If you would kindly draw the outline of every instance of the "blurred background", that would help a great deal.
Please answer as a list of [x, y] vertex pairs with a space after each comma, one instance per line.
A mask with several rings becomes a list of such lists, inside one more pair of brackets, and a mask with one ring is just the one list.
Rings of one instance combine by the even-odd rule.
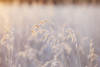
[[100, 4], [100, 0], [0, 0], [0, 2], [7, 3], [12, 3], [16, 2], [20, 4], [25, 3], [32, 4], [36, 3], [41, 4], [48, 4], [59, 5], [72, 4]]
[[[0, 26], [1, 28], [0, 30], [4, 28], [2, 27], [6, 27], [6, 22], [9, 22], [11, 25], [12, 29], [11, 33], [12, 32], [14, 37], [13, 46], [14, 44], [13, 54], [13, 58], [11, 64], [7, 59], [10, 55], [5, 48], [0, 49], [0, 58], [1, 56], [0, 63], [0, 67], [40, 67], [41, 66], [36, 66], [40, 64], [41, 65], [48, 61], [52, 59], [53, 54], [50, 52], [49, 47], [45, 48], [43, 54], [39, 55], [38, 53], [42, 50], [42, 46], [46, 44], [46, 43], [38, 41], [38, 40], [31, 35], [32, 33], [32, 28], [34, 24], [36, 24], [42, 20], [46, 20], [49, 22], [55, 24], [53, 25], [49, 25], [44, 29], [48, 29], [49, 26], [52, 27], [56, 35], [60, 34], [59, 33], [59, 30], [62, 28], [63, 24], [66, 24], [66, 28], [70, 28], [73, 29], [76, 35], [77, 40], [80, 47], [83, 48], [83, 52], [84, 51], [82, 55], [80, 51], [81, 61], [81, 67], [88, 67], [92, 67], [87, 65], [89, 64], [87, 56], [89, 53], [89, 44], [91, 39], [93, 40], [94, 48], [95, 48], [95, 52], [97, 55], [98, 56], [97, 61], [97, 66], [95, 67], [100, 67], [100, 0], [0, 0]], [[22, 51], [28, 51], [26, 50], [27, 46], [26, 45], [28, 45], [28, 48], [30, 48], [34, 49], [35, 52], [35, 49], [37, 53], [34, 52], [30, 53], [30, 51], [28, 52], [30, 56], [27, 58], [17, 57], [16, 54]], [[68, 67], [80, 67], [80, 66], [75, 63], [77, 55], [73, 53], [70, 57], [69, 55], [69, 59], [72, 59], [69, 61], [69, 65]], [[33, 59], [36, 58], [34, 61], [29, 59], [32, 53], [34, 53]], [[3, 34], [3, 33], [0, 32], [0, 39], [1, 41]], [[65, 66], [60, 66], [58, 67], [67, 67], [66, 63], [65, 62]], [[7, 57], [6, 57], [6, 53], [9, 56]], [[63, 65], [64, 65], [64, 64], [62, 60]], [[74, 46], [70, 47], [73, 48], [73, 47]], [[84, 54], [85, 51], [86, 54]], [[26, 48], [24, 47], [26, 46]], [[5, 30], [2, 30], [3, 31]], [[34, 62], [36, 63], [33, 63]]]

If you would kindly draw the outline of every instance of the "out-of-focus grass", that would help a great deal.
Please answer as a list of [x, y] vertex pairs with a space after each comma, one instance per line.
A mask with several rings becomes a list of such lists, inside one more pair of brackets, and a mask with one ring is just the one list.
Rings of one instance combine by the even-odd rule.
[[[98, 36], [100, 31], [99, 28], [99, 24], [100, 18], [99, 20], [100, 14], [99, 10], [100, 12], [99, 6], [54, 6], [41, 6], [37, 5], [33, 6], [21, 5], [23, 6], [14, 5], [16, 6], [4, 5], [0, 5], [0, 50], [0, 59], [1, 59], [0, 63], [0, 67], [45, 67], [90, 67], [94, 67], [92, 66], [98, 67], [100, 66], [99, 64], [100, 60], [99, 45], [99, 41], [100, 37]], [[48, 20], [48, 22], [46, 21], [41, 21], [41, 23], [39, 24], [37, 23], [41, 20]], [[90, 40], [93, 39], [93, 42]], [[36, 36], [37, 34], [37, 37], [33, 37]], [[33, 32], [34, 36], [32, 34]], [[90, 43], [90, 47], [89, 45]]]

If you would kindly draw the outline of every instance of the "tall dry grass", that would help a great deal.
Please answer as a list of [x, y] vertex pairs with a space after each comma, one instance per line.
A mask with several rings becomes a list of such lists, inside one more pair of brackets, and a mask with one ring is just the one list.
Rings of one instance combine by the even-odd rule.
[[[1, 67], [12, 67], [13, 65], [13, 52], [14, 48], [13, 50], [14, 43], [13, 45], [14, 41], [13, 28], [12, 29], [11, 25], [8, 20], [1, 25], [5, 25], [4, 26], [0, 26], [0, 30], [1, 28], [0, 33], [0, 49], [1, 55], [0, 53], [1, 63], [2, 63]], [[3, 53], [4, 52], [6, 53]]]
[[[29, 39], [28, 43], [23, 45], [21, 44], [19, 44], [19, 47], [22, 47], [19, 51], [15, 52], [17, 50], [16, 48], [13, 30], [12, 25], [11, 23], [7, 21], [8, 22], [3, 23], [3, 26], [0, 26], [0, 66], [3, 67], [98, 67], [97, 63], [97, 57], [98, 57], [95, 52], [95, 48], [93, 44], [93, 42], [91, 39], [90, 41], [87, 46], [88, 46], [88, 51], [86, 50], [85, 52], [84, 48], [85, 50], [84, 46], [79, 44], [77, 37], [74, 30], [68, 27], [67, 28], [67, 24], [63, 24], [62, 26], [63, 27], [58, 30], [55, 30], [58, 28], [56, 28], [54, 23], [51, 23], [45, 20], [46, 21], [40, 21], [38, 24], [34, 25], [33, 26], [28, 39]], [[83, 56], [85, 58], [86, 60], [83, 60]], [[29, 43], [32, 42], [33, 42], [34, 40], [34, 43]], [[6, 53], [3, 53], [4, 52]]]
[[[90, 40], [88, 47], [88, 51], [86, 50], [85, 52], [84, 48], [85, 50], [84, 46], [79, 44], [79, 39], [78, 41], [77, 36], [74, 30], [68, 27], [67, 28], [67, 24], [63, 24], [61, 29], [55, 30], [58, 28], [56, 28], [54, 23], [51, 23], [45, 20], [46, 21], [40, 21], [38, 24], [34, 25], [33, 25], [31, 33], [32, 33], [32, 35], [30, 34], [29, 37], [30, 41], [26, 44], [23, 45], [19, 44], [20, 45], [18, 46], [23, 48], [19, 48], [21, 49], [15, 53], [16, 50], [16, 46], [14, 42], [15, 41], [14, 36], [13, 27], [12, 29], [12, 24], [8, 21], [7, 21], [4, 23], [1, 24], [4, 26], [0, 26], [0, 66], [3, 67], [36, 67], [98, 67], [97, 63], [97, 57], [98, 57], [95, 52], [95, 48], [92, 40]], [[83, 57], [87, 60], [82, 60], [82, 58]], [[34, 43], [28, 44], [31, 42], [33, 42], [34, 40]]]
[[[97, 67], [96, 60], [97, 60], [97, 56], [94, 52], [94, 49], [92, 41], [90, 41], [90, 48], [87, 49], [91, 49], [87, 52], [89, 52], [89, 55], [87, 55], [84, 57], [88, 59], [86, 60], [90, 60], [87, 65], [83, 66], [82, 66], [80, 54], [80, 45], [78, 43], [76, 35], [74, 31], [75, 30], [70, 29], [72, 28], [66, 28], [66, 26], [68, 25], [64, 24], [59, 32], [56, 32], [59, 34], [56, 34], [56, 33], [52, 28], [47, 25], [51, 23], [49, 23], [46, 21], [42, 21], [36, 25], [33, 26], [32, 35], [38, 39], [39, 40], [46, 43], [46, 46], [44, 43], [44, 46], [42, 46], [39, 53], [42, 54], [45, 50], [49, 46], [51, 52], [53, 52], [53, 58], [51, 60], [47, 61], [39, 67]], [[82, 51], [84, 51], [83, 49]], [[94, 62], [95, 60], [95, 64]], [[85, 61], [84, 62], [85, 64]]]

